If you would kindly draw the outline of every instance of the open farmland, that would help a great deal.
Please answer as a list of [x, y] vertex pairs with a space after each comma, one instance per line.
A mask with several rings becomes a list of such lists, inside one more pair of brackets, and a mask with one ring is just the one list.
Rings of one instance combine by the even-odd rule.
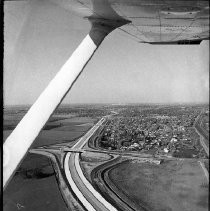
[[29, 153], [26, 158], [23, 162], [7, 187], [4, 192], [3, 203], [3, 207], [4, 211], [22, 210], [33, 211], [44, 211], [48, 210], [55, 211], [66, 211], [68, 210], [62, 198], [55, 176], [54, 171], [52, 167], [49, 159], [43, 156]]
[[[80, 137], [84, 132], [80, 132], [59, 131], [55, 131], [49, 130], [51, 131], [45, 130], [47, 131], [42, 131], [36, 139], [34, 143], [32, 144], [32, 148], [37, 147], [49, 145], [62, 143], [65, 142], [71, 142]], [[4, 131], [4, 140], [7, 138], [12, 131]]]
[[93, 126], [96, 121], [96, 119], [87, 118], [81, 117], [75, 117], [73, 118], [68, 118], [61, 120], [59, 120], [53, 123], [60, 125], [58, 126], [60, 127], [56, 127], [51, 130], [55, 131], [63, 131], [80, 132], [85, 132]]
[[[61, 115], [56, 115], [51, 117], [48, 122], [38, 136], [32, 146], [32, 148], [37, 147], [54, 144], [66, 142], [71, 142], [83, 135], [86, 131], [90, 129], [97, 120], [89, 117], [78, 117], [80, 116], [75, 117], [75, 115], [69, 115], [65, 116], [65, 114]], [[23, 115], [8, 113], [10, 114], [5, 114], [4, 124], [3, 139], [4, 141], [16, 126], [23, 116]]]
[[139, 209], [158, 211], [162, 210], [173, 211], [187, 210], [194, 211], [203, 211], [208, 209], [208, 184], [203, 171], [199, 163], [195, 160], [172, 160], [170, 161], [166, 161], [159, 165], [148, 163], [140, 163], [133, 161], [127, 161], [117, 165], [109, 171], [109, 176], [110, 180], [119, 190], [133, 201]]

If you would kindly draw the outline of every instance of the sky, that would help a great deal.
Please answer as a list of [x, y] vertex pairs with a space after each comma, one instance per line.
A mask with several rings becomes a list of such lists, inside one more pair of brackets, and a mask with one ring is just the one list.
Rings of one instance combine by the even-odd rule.
[[[193, 103], [204, 103], [209, 101], [209, 41], [204, 41], [199, 45], [153, 45], [138, 43], [130, 37], [118, 30], [114, 30], [110, 35], [108, 35], [92, 58], [75, 84], [62, 103], [68, 104], [75, 103]], [[88, 33], [90, 28], [90, 25], [87, 20], [75, 15], [74, 13], [48, 1], [37, 1], [23, 2], [16, 1], [6, 2], [4, 8], [4, 105], [10, 105], [33, 104], [38, 97], [58, 71]]]

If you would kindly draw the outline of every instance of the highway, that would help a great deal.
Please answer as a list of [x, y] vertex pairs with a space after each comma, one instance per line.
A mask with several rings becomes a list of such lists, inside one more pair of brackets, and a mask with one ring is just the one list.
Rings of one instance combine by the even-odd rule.
[[[100, 120], [83, 136], [70, 148], [70, 147], [63, 145], [59, 145], [54, 147], [46, 148], [45, 147], [33, 150], [31, 152], [37, 153], [41, 153], [45, 154], [47, 151], [55, 155], [62, 146], [64, 148], [63, 152], [59, 152], [64, 156], [61, 156], [65, 159], [61, 159], [61, 163], [54, 161], [56, 164], [60, 172], [61, 172], [59, 177], [65, 182], [66, 180], [66, 186], [70, 186], [71, 191], [76, 195], [76, 200], [80, 200], [80, 209], [84, 210], [93, 211], [116, 211], [118, 210], [106, 200], [100, 193], [96, 191], [92, 185], [86, 178], [84, 175], [80, 165], [80, 156], [81, 152], [86, 151], [91, 151], [91, 150], [87, 150], [83, 148], [88, 141], [94, 134], [102, 125], [106, 120], [110, 116], [105, 116]], [[208, 147], [209, 145], [206, 144], [207, 140], [203, 141], [204, 137], [202, 135], [203, 128], [201, 126], [201, 115], [199, 115], [196, 120], [194, 126], [200, 136], [200, 141], [208, 156], [209, 156]], [[66, 192], [66, 188], [60, 188], [64, 193], [65, 197], [67, 201], [74, 199], [69, 199], [70, 193]], [[124, 156], [131, 156], [131, 155], [126, 153]], [[204, 167], [202, 162], [200, 162], [201, 167]], [[64, 179], [61, 178], [63, 172]], [[136, 157], [133, 154], [132, 153], [132, 157]], [[100, 152], [97, 150], [92, 150], [94, 151]], [[122, 154], [118, 152], [116, 154]]]
[[201, 167], [204, 172], [207, 182], [209, 182], [209, 173], [205, 166], [203, 162], [199, 161], [198, 161]]
[[[72, 189], [80, 201], [87, 210], [94, 211], [108, 211], [106, 210], [112, 211], [116, 211], [118, 210], [114, 207], [108, 202], [95, 190], [91, 184], [85, 177], [82, 171], [79, 161], [79, 153], [77, 153], [67, 152], [66, 154], [64, 167], [66, 175], [67, 178]], [[95, 125], [82, 137], [79, 140], [71, 149], [74, 150], [82, 150], [83, 146], [87, 143], [90, 138], [106, 120], [104, 116], [96, 125]], [[209, 156], [209, 144], [206, 136], [206, 132], [203, 129], [201, 125], [201, 121], [202, 115], [199, 115], [194, 124], [195, 128], [199, 134], [200, 136], [200, 140], [203, 147], [208, 156]]]
[[[80, 201], [87, 210], [92, 211], [116, 211], [118, 210], [114, 207], [101, 196], [101, 194], [96, 191], [91, 184], [85, 177], [82, 171], [79, 161], [79, 153], [77, 153], [67, 152], [65, 157], [64, 164], [64, 169], [66, 177], [72, 189]], [[89, 139], [96, 131], [105, 121], [107, 119], [103, 118], [96, 124], [82, 137], [79, 140], [72, 148], [74, 150], [81, 150], [84, 145], [86, 144]]]
[[207, 131], [203, 128], [201, 124], [202, 124], [202, 116], [203, 112], [201, 112], [201, 113], [196, 119], [194, 125], [195, 128], [200, 137], [200, 142], [203, 147], [205, 151], [209, 158], [209, 139]]
[[[83, 136], [79, 139], [77, 143], [70, 147], [60, 145], [56, 147], [42, 147], [35, 149], [30, 150], [31, 153], [41, 154], [49, 157], [55, 164], [59, 175], [60, 187], [62, 193], [67, 204], [70, 209], [76, 210], [101, 211], [116, 211], [118, 210], [108, 202], [95, 190], [91, 184], [85, 177], [82, 171], [79, 160], [79, 156], [82, 151], [83, 153], [83, 148], [90, 138], [106, 120], [109, 116], [105, 116], [99, 121]], [[60, 161], [56, 158], [59, 153], [65, 159], [60, 159]], [[75, 205], [75, 200], [76, 199], [77, 202], [80, 201], [81, 203], [77, 205], [77, 209], [74, 209]], [[77, 197], [74, 199], [73, 195], [70, 193], [72, 191]], [[66, 149], [62, 152], [59, 151], [61, 147]], [[67, 188], [69, 185], [71, 188]]]

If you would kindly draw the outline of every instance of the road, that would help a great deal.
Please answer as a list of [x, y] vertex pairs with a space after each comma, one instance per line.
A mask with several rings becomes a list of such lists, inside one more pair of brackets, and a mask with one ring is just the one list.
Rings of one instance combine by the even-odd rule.
[[[91, 184], [85, 177], [82, 171], [79, 161], [79, 153], [66, 152], [66, 156], [64, 162], [64, 168], [66, 176], [67, 179], [72, 189], [80, 201], [87, 210], [94, 211], [116, 211], [118, 210], [114, 207], [108, 202], [95, 190]], [[107, 119], [103, 118], [95, 125], [82, 137], [79, 140], [71, 149], [76, 150], [81, 150], [84, 145], [86, 144], [89, 139], [98, 129], [105, 121]]]
[[[118, 210], [108, 202], [95, 190], [91, 184], [85, 177], [82, 171], [79, 160], [79, 156], [82, 151], [83, 153], [83, 146], [87, 143], [90, 138], [106, 120], [110, 116], [106, 116], [96, 123], [84, 136], [79, 139], [77, 143], [70, 148], [70, 147], [60, 145], [56, 147], [42, 147], [35, 149], [30, 150], [31, 153], [41, 154], [50, 157], [57, 167], [57, 171], [59, 175], [59, 180], [62, 184], [60, 188], [64, 196], [64, 198], [70, 209], [75, 207], [75, 199], [69, 191], [67, 186], [71, 186], [71, 189], [79, 200], [83, 206], [77, 205], [78, 208], [74, 210], [78, 210], [99, 211], [116, 211]], [[65, 159], [60, 159], [60, 161], [56, 158], [56, 154], [60, 154]], [[64, 152], [60, 151], [61, 147], [65, 149]]]
[[200, 142], [203, 147], [205, 151], [209, 158], [209, 138], [207, 132], [202, 126], [201, 123], [202, 125], [202, 117], [203, 111], [196, 119], [194, 125], [195, 128], [200, 137]]
[[[49, 148], [40, 148], [36, 150], [31, 150], [35, 153], [42, 153], [47, 151], [55, 155], [58, 150], [59, 149], [63, 148], [63, 151], [59, 151], [63, 158], [60, 162], [55, 160], [55, 162], [60, 172], [59, 180], [62, 179], [64, 184], [65, 180], [68, 187], [69, 184], [76, 197], [81, 203], [77, 206], [82, 206], [82, 210], [95, 211], [116, 211], [118, 210], [106, 200], [100, 193], [96, 191], [92, 185], [86, 178], [84, 175], [80, 165], [80, 156], [81, 152], [86, 151], [92, 151], [84, 149], [83, 148], [90, 138], [99, 128], [107, 120], [105, 119], [112, 115], [104, 117], [99, 121], [83, 136], [79, 139], [77, 143], [70, 148], [70, 147], [64, 145], [60, 145]], [[208, 156], [209, 154], [208, 150], [208, 146], [203, 140], [201, 122], [201, 115], [196, 120], [194, 125], [196, 129], [200, 136], [201, 143]], [[70, 193], [66, 192], [66, 188], [61, 188], [64, 193], [66, 200], [69, 201]], [[116, 154], [120, 154], [126, 156], [139, 157], [139, 155], [130, 155], [130, 153], [125, 153], [115, 152]], [[61, 179], [62, 173], [65, 178]], [[200, 162], [202, 169], [203, 167], [202, 162]], [[98, 152], [101, 150], [92, 150]], [[69, 207], [73, 205], [71, 205], [71, 203]]]
[[[80, 166], [79, 159], [79, 153], [76, 153], [68, 152], [66, 156], [65, 161], [64, 167], [66, 174], [66, 176], [74, 192], [77, 196], [80, 201], [84, 206], [87, 210], [96, 211], [105, 210], [116, 211], [116, 208], [114, 207], [101, 196], [93, 187], [90, 183], [85, 177]], [[105, 120], [105, 118], [103, 118], [92, 128], [81, 138], [79, 140], [71, 149], [74, 150], [82, 150], [83, 146], [86, 144], [89, 139], [97, 130], [103, 123]], [[201, 125], [200, 115], [199, 117], [195, 123], [195, 127], [199, 134], [201, 143], [208, 156], [209, 156], [209, 151], [207, 143], [206, 136]]]
[[204, 163], [200, 161], [198, 161], [201, 167], [204, 172], [207, 182], [209, 183], [209, 173], [207, 169], [205, 167]]

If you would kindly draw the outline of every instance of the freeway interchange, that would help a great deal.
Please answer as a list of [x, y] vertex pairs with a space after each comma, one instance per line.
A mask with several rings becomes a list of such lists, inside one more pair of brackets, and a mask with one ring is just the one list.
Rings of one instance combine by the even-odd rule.
[[[78, 210], [101, 211], [115, 211], [120, 210], [115, 207], [106, 199], [101, 194], [91, 183], [85, 176], [81, 167], [80, 160], [80, 156], [84, 151], [103, 153], [112, 154], [114, 158], [119, 157], [120, 153], [118, 152], [111, 152], [103, 150], [88, 150], [83, 147], [88, 143], [90, 138], [94, 135], [99, 128], [103, 127], [107, 119], [114, 114], [107, 116], [105, 116], [100, 120], [83, 136], [71, 147], [65, 144], [54, 145], [47, 147], [40, 147], [35, 149], [31, 149], [30, 152], [44, 155], [49, 157], [53, 162], [53, 166], [56, 172], [56, 175], [59, 181], [58, 182], [62, 196], [70, 210]], [[196, 129], [200, 135], [201, 139], [201, 143], [205, 150], [208, 156], [208, 147], [202, 135], [204, 131], [202, 130], [201, 123], [201, 115], [196, 120], [194, 125]], [[121, 199], [113, 190], [113, 193], [106, 193], [112, 195], [117, 198], [113, 199], [119, 204], [124, 204], [123, 207], [127, 207], [127, 210], [134, 210], [130, 205]], [[120, 156], [137, 157], [134, 152], [131, 156], [131, 153], [125, 153]], [[116, 159], [112, 159], [112, 160], [103, 164], [106, 165], [114, 161]]]
[[[80, 166], [79, 161], [79, 155], [78, 153], [74, 153], [68, 152], [66, 155], [64, 167], [66, 175], [67, 178], [69, 182], [77, 197], [87, 210], [95, 211], [100, 210], [111, 210], [116, 211], [116, 209], [99, 194], [85, 177]], [[94, 126], [81, 138], [79, 140], [72, 148], [73, 149], [80, 149], [86, 144], [89, 139], [95, 132], [104, 122], [106, 118], [103, 118]]]
[[[42, 154], [49, 157], [56, 163], [57, 175], [59, 175], [60, 184], [67, 183], [64, 188], [60, 185], [61, 192], [69, 208], [75, 210], [80, 209], [94, 211], [109, 211], [107, 210], [117, 211], [117, 209], [111, 205], [107, 200], [102, 197], [100, 193], [95, 190], [91, 184], [85, 177], [82, 171], [79, 161], [79, 154], [84, 146], [90, 138], [106, 120], [110, 116], [106, 116], [100, 120], [83, 136], [82, 136], [74, 146], [68, 149], [65, 145], [59, 145], [56, 150], [56, 146], [52, 147], [42, 147], [35, 149], [31, 149], [30, 152], [33, 153]], [[74, 196], [80, 202], [80, 206], [75, 205], [74, 203], [70, 203], [69, 200], [74, 200], [69, 198], [70, 195]], [[63, 158], [59, 161], [57, 158], [57, 153], [63, 151], [59, 149], [65, 149], [63, 152]], [[64, 189], [69, 186], [73, 194]]]

